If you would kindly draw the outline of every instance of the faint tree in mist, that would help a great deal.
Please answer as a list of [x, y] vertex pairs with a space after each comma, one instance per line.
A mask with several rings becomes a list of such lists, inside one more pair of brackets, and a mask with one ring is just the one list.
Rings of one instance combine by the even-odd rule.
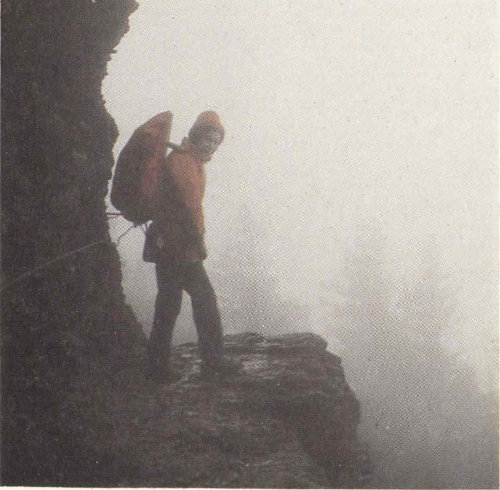
[[280, 282], [277, 276], [277, 268], [272, 256], [262, 243], [266, 231], [263, 225], [258, 225], [247, 208], [243, 207], [238, 222], [235, 226], [231, 239], [214, 271], [214, 276], [217, 280], [217, 292], [223, 305], [222, 312], [224, 322], [230, 331], [251, 331], [271, 335], [300, 330], [309, 330], [309, 310], [307, 306], [294, 303], [286, 298], [286, 291], [280, 292]]
[[431, 244], [421, 252], [416, 274], [407, 278], [400, 272], [386, 268], [385, 254], [387, 250], [384, 239], [375, 229], [370, 231], [353, 248], [346, 258], [342, 289], [345, 304], [335, 307], [335, 332], [345, 346], [344, 360], [349, 378], [362, 402], [364, 435], [371, 446], [376, 478], [374, 485], [385, 487], [496, 487], [498, 480], [497, 460], [498, 448], [497, 440], [498, 428], [495, 396], [480, 393], [473, 370], [445, 351], [441, 341], [443, 330], [453, 328], [455, 293], [441, 266], [437, 248]]

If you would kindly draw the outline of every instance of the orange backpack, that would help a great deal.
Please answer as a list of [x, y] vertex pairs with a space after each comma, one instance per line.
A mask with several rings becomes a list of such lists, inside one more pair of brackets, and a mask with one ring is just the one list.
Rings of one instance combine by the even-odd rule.
[[120, 153], [117, 161], [112, 183], [110, 200], [114, 207], [119, 210], [126, 219], [137, 225], [153, 219], [157, 207], [161, 168], [164, 161], [172, 125], [173, 114], [168, 111], [158, 114], [136, 129], [127, 143]]

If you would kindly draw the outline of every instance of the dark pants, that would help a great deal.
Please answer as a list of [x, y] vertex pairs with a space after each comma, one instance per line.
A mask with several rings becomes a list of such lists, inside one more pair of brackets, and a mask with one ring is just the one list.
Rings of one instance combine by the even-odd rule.
[[156, 271], [158, 291], [155, 307], [155, 314], [151, 333], [148, 344], [148, 360], [151, 367], [161, 370], [168, 370], [169, 366], [171, 343], [175, 323], [181, 307], [183, 289], [191, 296], [194, 320], [198, 334], [201, 359], [206, 363], [213, 364], [221, 360], [223, 355], [223, 335], [217, 303], [216, 296], [202, 262], [182, 263], [156, 263]]

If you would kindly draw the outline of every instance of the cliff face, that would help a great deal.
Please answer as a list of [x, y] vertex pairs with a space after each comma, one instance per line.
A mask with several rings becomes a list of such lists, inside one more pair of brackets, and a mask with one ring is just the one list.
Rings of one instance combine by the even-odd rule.
[[[100, 396], [115, 371], [121, 371], [134, 362], [135, 354], [144, 340], [140, 327], [123, 302], [119, 256], [109, 240], [104, 200], [113, 162], [112, 147], [118, 131], [105, 109], [101, 94], [101, 85], [111, 53], [127, 29], [128, 16], [136, 6], [134, 0], [81, 1], [7, 0], [2, 2], [2, 315], [2, 418], [2, 477], [6, 484], [64, 484], [97, 474], [94, 455], [77, 447], [93, 431], [106, 433], [107, 427]], [[50, 264], [28, 276], [23, 275], [52, 260], [89, 244], [94, 245]]]
[[320, 486], [341, 482], [346, 485], [359, 481], [362, 453], [358, 451], [355, 434], [359, 408], [344, 380], [338, 359], [326, 353], [318, 338], [269, 340], [254, 336], [229, 339], [229, 351], [243, 358], [247, 374], [222, 384], [203, 382], [196, 377], [197, 358], [192, 344], [178, 348], [178, 360], [186, 375], [180, 383], [164, 389], [148, 385], [142, 378], [141, 357], [146, 339], [122, 296], [119, 256], [109, 237], [104, 200], [113, 163], [112, 147], [118, 131], [105, 109], [100, 89], [110, 54], [128, 28], [128, 17], [138, 5], [132, 0], [3, 0], [2, 5], [2, 466], [3, 485], [117, 485]]

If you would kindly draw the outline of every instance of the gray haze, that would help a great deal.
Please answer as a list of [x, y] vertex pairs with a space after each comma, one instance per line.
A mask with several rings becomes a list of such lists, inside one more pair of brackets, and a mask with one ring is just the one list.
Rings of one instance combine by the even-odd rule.
[[[450, 392], [494, 394], [498, 386], [497, 253], [497, 17], [495, 1], [357, 1], [185, 1], [143, 0], [131, 19], [131, 27], [110, 63], [102, 92], [121, 133], [114, 151], [118, 154], [135, 127], [162, 110], [174, 111], [173, 142], [181, 142], [198, 113], [209, 108], [218, 111], [226, 128], [226, 139], [207, 169], [206, 223], [209, 258], [206, 263], [218, 293], [226, 331], [251, 330], [274, 333], [292, 330], [313, 330], [328, 339], [330, 349], [344, 358], [348, 377], [367, 406], [374, 400], [359, 368], [373, 369], [364, 357], [378, 354], [352, 338], [374, 338], [382, 357], [390, 354], [401, 364], [424, 349], [430, 361], [447, 358], [446, 369], [462, 369], [472, 376], [461, 388], [449, 386]], [[143, 234], [136, 228], [120, 242], [126, 295], [149, 332], [156, 290], [153, 267], [141, 261]], [[176, 333], [177, 341], [195, 338], [187, 300]], [[352, 306], [362, 296], [381, 299], [364, 312]], [[120, 217], [110, 223], [114, 238], [128, 228]], [[391, 341], [403, 327], [408, 336], [397, 341], [406, 347], [390, 351]], [[422, 366], [412, 365], [412, 376], [434, 376]], [[371, 412], [363, 416], [370, 422], [383, 404], [378, 398]], [[415, 312], [413, 301], [424, 293], [421, 310]], [[368, 269], [379, 279], [373, 284], [363, 275]], [[419, 322], [430, 330], [411, 329]], [[385, 476], [395, 486], [402, 481]], [[422, 346], [416, 339], [432, 342]], [[425, 419], [426, 431], [433, 425]]]

